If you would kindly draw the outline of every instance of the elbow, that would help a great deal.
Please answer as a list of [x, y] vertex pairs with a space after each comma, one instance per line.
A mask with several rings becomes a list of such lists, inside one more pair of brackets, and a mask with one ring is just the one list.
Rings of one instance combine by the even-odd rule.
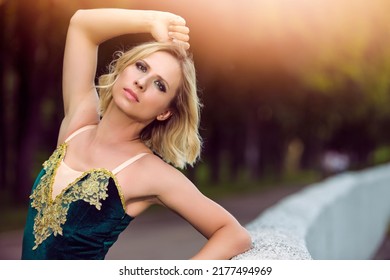
[[235, 244], [236, 254], [234, 255], [238, 255], [243, 253], [251, 249], [252, 247], [252, 239], [249, 233], [245, 228], [241, 227], [240, 231], [235, 238]]
[[80, 9], [76, 11], [73, 15], [70, 20], [70, 24], [72, 25], [79, 24], [83, 17], [84, 17], [85, 11], [85, 10]]

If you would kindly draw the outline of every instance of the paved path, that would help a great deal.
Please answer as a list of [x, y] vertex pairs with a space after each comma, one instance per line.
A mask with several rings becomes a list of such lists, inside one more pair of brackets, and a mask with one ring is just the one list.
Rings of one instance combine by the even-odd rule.
[[[117, 242], [110, 250], [105, 259], [128, 259], [132, 260], [169, 259], [189, 259], [206, 242], [205, 238], [201, 235], [185, 221], [170, 211], [161, 207], [151, 209], [131, 222], [130, 226], [122, 233]], [[301, 187], [281, 187], [255, 194], [250, 194], [222, 199], [217, 201], [221, 205], [236, 217], [240, 223], [244, 225], [256, 218], [262, 211], [271, 206], [282, 198], [299, 190]], [[0, 259], [20, 259], [22, 231], [14, 231], [0, 234]], [[385, 242], [375, 258], [378, 259], [390, 259], [390, 238]]]

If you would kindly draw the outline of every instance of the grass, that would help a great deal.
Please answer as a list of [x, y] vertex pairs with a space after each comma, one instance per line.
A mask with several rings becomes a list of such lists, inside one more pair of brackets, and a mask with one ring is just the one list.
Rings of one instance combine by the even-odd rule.
[[303, 171], [295, 174], [287, 174], [280, 177], [270, 176], [261, 178], [258, 180], [251, 180], [247, 174], [241, 174], [236, 181], [223, 181], [215, 184], [202, 182], [198, 186], [201, 192], [212, 199], [229, 196], [260, 192], [280, 187], [302, 186], [317, 182], [322, 178], [317, 172], [307, 171]]

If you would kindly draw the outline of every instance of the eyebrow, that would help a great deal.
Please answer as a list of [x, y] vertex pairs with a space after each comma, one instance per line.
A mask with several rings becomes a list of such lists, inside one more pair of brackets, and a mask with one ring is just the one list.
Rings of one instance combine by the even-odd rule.
[[[168, 89], [170, 89], [169, 83], [163, 78], [159, 75], [156, 76], [161, 80], [167, 85]], [[150, 65], [144, 60], [142, 59], [139, 60], [141, 61], [145, 64], [148, 69], [151, 69]]]

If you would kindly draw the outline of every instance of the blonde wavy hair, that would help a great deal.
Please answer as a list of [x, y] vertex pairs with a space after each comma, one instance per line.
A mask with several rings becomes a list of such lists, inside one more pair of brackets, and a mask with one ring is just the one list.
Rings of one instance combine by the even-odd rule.
[[200, 113], [201, 104], [197, 93], [197, 88], [196, 73], [193, 60], [187, 51], [181, 47], [168, 43], [151, 42], [139, 45], [126, 52], [117, 52], [116, 57], [109, 66], [109, 73], [99, 77], [97, 88], [100, 100], [99, 112], [102, 118], [106, 110], [112, 99], [112, 88], [121, 72], [128, 66], [156, 52], [161, 51], [169, 53], [178, 60], [181, 70], [181, 83], [171, 104], [173, 114], [166, 121], [161, 121], [155, 120], [147, 126], [141, 131], [140, 138], [151, 150], [157, 154], [165, 161], [179, 168], [185, 168], [187, 164], [192, 165], [199, 159], [202, 145], [202, 140], [199, 133]]

